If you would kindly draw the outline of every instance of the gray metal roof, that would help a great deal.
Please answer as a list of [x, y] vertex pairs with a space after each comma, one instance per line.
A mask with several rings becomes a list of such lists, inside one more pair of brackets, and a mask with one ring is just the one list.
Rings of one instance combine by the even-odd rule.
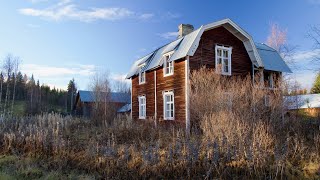
[[278, 52], [272, 48], [264, 44], [260, 43], [255, 43], [257, 49], [260, 56], [262, 60], [264, 65], [264, 69], [274, 71], [285, 72], [292, 73], [292, 72]]
[[[131, 99], [131, 95], [127, 93], [112, 92], [111, 91], [109, 95], [110, 99], [110, 102], [128, 103], [130, 103]], [[95, 97], [93, 91], [88, 91], [80, 90], [78, 91], [81, 101], [84, 102], [95, 102]], [[101, 92], [100, 91], [101, 95], [105, 95], [105, 92]]]
[[284, 97], [287, 107], [292, 110], [295, 109], [315, 108], [320, 108], [320, 94], [307, 94], [305, 95], [287, 96]]
[[[146, 71], [162, 66], [163, 64], [162, 57], [163, 59], [163, 54], [174, 50], [174, 53], [170, 56], [170, 61], [174, 61], [183, 58], [187, 56], [193, 56], [199, 44], [200, 39], [204, 31], [212, 29], [218, 27], [222, 26], [229, 30], [232, 33], [243, 41], [246, 49], [252, 62], [258, 67], [264, 68], [268, 70], [284, 72], [292, 72], [278, 53], [274, 50], [266, 45], [255, 43], [253, 42], [252, 37], [241, 28], [229, 19], [225, 19], [203, 26], [187, 35], [176, 40], [166, 45], [161, 47], [149, 54], [137, 60], [132, 66], [126, 78], [130, 78], [133, 76], [138, 75], [139, 71]], [[144, 65], [143, 67], [140, 65]]]
[[131, 104], [129, 104], [131, 103], [127, 104], [120, 108], [117, 112], [120, 113], [125, 113], [131, 111]]

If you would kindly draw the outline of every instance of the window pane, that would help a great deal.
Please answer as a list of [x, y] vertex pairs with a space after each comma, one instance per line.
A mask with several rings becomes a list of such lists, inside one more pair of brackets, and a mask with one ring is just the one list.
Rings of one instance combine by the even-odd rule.
[[229, 68], [228, 59], [224, 59], [224, 72], [229, 72], [228, 66]]
[[228, 57], [228, 50], [224, 50], [223, 58], [224, 57]]
[[217, 54], [218, 56], [222, 56], [222, 52], [221, 49], [217, 49]]

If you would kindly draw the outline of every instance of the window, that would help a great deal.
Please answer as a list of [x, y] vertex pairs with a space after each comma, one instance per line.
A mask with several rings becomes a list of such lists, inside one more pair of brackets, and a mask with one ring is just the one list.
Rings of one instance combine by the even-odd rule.
[[164, 60], [164, 68], [163, 66], [164, 70], [163, 68], [164, 72], [164, 76], [168, 76], [173, 75], [174, 70], [173, 63], [174, 63], [173, 61], [169, 61], [171, 56], [173, 53], [174, 52], [169, 52], [171, 53], [168, 53], [163, 56]]
[[166, 91], [166, 93], [165, 91], [163, 95], [164, 103], [164, 119], [167, 120], [174, 120], [174, 95], [173, 91]]
[[138, 98], [139, 104], [139, 119], [145, 119], [146, 117], [146, 98], [143, 94], [143, 96], [139, 96]]
[[145, 77], [146, 75], [145, 74], [147, 73], [143, 72], [141, 71], [143, 70], [140, 70], [139, 75], [139, 84], [144, 84], [146, 79]]
[[216, 45], [215, 49], [215, 53], [216, 57], [215, 58], [216, 72], [225, 75], [231, 75], [231, 60], [232, 48], [230, 47], [228, 47]]
[[272, 72], [268, 72], [264, 74], [266, 85], [266, 87], [270, 88], [274, 88], [274, 86], [273, 73]]

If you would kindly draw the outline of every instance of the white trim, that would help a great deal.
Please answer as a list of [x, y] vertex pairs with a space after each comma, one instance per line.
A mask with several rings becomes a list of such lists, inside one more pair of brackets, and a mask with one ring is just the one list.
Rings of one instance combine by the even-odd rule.
[[186, 131], [188, 135], [190, 132], [190, 120], [189, 103], [189, 99], [190, 101], [189, 96], [189, 56], [187, 56], [185, 62], [185, 103], [186, 119]]
[[155, 117], [155, 121], [157, 121], [157, 82], [156, 77], [157, 73], [156, 75], [156, 69], [154, 72], [154, 83], [155, 85], [154, 90], [154, 94], [155, 98], [154, 96], [155, 100], [155, 111], [154, 115]]
[[131, 104], [130, 102], [131, 106], [131, 108], [130, 112], [131, 110], [130, 115], [130, 119], [132, 119], [132, 105], [133, 101], [132, 100], [133, 100], [132, 91], [132, 85], [133, 81], [132, 83], [132, 78], [130, 78], [131, 80], [131, 90], [130, 88], [131, 93]]
[[[174, 92], [172, 91], [164, 91], [163, 94], [163, 116], [164, 120], [174, 120], [175, 116], [175, 109]], [[171, 96], [172, 94], [172, 98], [173, 110], [172, 108], [173, 112], [173, 117], [166, 117], [166, 103], [165, 96], [167, 96], [167, 95]]]
[[[216, 73], [218, 73], [224, 75], [229, 75], [229, 77], [232, 73], [232, 67], [231, 69], [232, 63], [232, 58], [231, 60], [232, 52], [232, 47], [227, 47], [220, 45], [215, 45], [215, 65]], [[224, 63], [225, 58], [224, 55], [224, 51], [225, 49], [228, 53], [228, 72], [225, 72], [224, 69], [224, 65], [225, 67]], [[221, 58], [221, 67], [222, 65], [221, 69], [218, 69], [218, 58]], [[221, 50], [221, 56], [218, 56], [218, 50]]]
[[[140, 69], [139, 75], [138, 79], [139, 77], [139, 85], [147, 83], [146, 82], [146, 72], [145, 71], [141, 71]], [[143, 76], [143, 80], [145, 81], [141, 81], [141, 75]]]
[[[146, 110], [147, 106], [146, 97], [145, 95], [142, 95], [138, 96], [138, 105], [139, 109], [138, 107], [139, 113], [139, 119], [146, 119]], [[145, 110], [144, 115], [143, 117], [143, 112], [141, 116], [140, 111], [141, 106], [140, 102], [141, 104], [140, 99], [144, 99], [145, 103], [144, 105], [145, 109], [143, 110]]]
[[[170, 61], [170, 59], [172, 55], [174, 52], [175, 51], [172, 51], [165, 53], [162, 58], [163, 58], [163, 73], [164, 77], [170, 76], [174, 74], [174, 61]], [[172, 65], [171, 72], [167, 73], [166, 74], [167, 66], [167, 62], [171, 64]], [[165, 58], [168, 56], [168, 59]], [[170, 72], [170, 68], [169, 66], [169, 70]]]

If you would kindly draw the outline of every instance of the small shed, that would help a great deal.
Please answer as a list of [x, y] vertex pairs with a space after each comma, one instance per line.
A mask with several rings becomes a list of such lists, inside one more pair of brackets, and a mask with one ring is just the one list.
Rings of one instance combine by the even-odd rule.
[[304, 95], [286, 96], [284, 97], [285, 99], [286, 104], [289, 111], [298, 111], [303, 112], [307, 115], [313, 117], [319, 117], [320, 115], [320, 94], [306, 94]]
[[79, 90], [77, 94], [76, 99], [74, 106], [74, 114], [79, 116], [90, 117], [92, 113], [92, 108], [95, 102], [100, 101], [98, 102], [103, 102], [108, 101], [108, 103], [112, 108], [116, 108], [117, 111], [122, 107], [130, 103], [131, 99], [131, 95], [129, 93], [111, 92], [110, 93], [104, 92], [95, 92], [91, 91]]

